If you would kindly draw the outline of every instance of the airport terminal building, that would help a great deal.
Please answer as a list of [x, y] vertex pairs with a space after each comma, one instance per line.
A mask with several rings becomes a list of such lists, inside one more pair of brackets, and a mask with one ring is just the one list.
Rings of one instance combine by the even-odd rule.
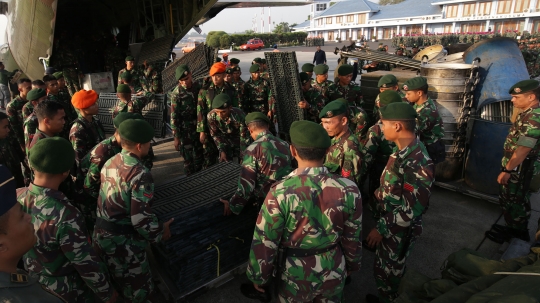
[[512, 31], [528, 31], [532, 33], [540, 31], [540, 0], [491, 0], [487, 1], [465, 0], [406, 0], [398, 4], [382, 6], [366, 0], [351, 0], [337, 1], [316, 0], [311, 5], [310, 20], [296, 26], [295, 30], [308, 32], [312, 37], [323, 37], [327, 40], [359, 40], [363, 37], [367, 39], [388, 39], [396, 35], [435, 33], [459, 33], [495, 31], [499, 32]]

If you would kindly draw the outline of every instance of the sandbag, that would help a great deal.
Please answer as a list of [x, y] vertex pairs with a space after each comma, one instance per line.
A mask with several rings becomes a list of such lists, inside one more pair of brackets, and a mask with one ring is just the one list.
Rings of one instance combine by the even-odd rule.
[[463, 249], [451, 254], [445, 261], [441, 269], [442, 278], [454, 281], [457, 285], [473, 280], [478, 277], [487, 275], [497, 270], [502, 263], [501, 261], [491, 260], [478, 252], [471, 249]]

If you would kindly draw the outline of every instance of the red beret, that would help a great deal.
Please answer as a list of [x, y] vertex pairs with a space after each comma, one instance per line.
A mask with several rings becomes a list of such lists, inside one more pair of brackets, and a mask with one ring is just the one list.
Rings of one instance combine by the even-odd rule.
[[71, 101], [74, 107], [78, 109], [83, 109], [87, 108], [91, 106], [97, 102], [99, 96], [98, 95], [94, 90], [80, 90], [73, 95]]
[[213, 64], [210, 70], [210, 76], [221, 73], [225, 73], [226, 69], [226, 65], [225, 64], [221, 62], [216, 62], [218, 63]]

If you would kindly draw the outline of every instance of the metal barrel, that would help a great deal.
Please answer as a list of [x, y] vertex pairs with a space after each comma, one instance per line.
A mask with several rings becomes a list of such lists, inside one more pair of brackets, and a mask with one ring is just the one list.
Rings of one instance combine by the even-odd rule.
[[458, 123], [463, 102], [463, 96], [466, 86], [466, 82], [469, 78], [473, 65], [471, 64], [446, 63], [442, 64], [426, 64], [422, 66], [420, 72], [421, 76], [427, 78], [429, 87], [428, 96], [432, 98], [436, 104], [439, 114], [442, 117], [445, 133], [443, 140], [446, 150], [446, 160], [436, 165], [436, 179], [442, 181], [448, 181], [458, 179], [461, 175], [463, 163], [463, 157], [455, 157], [452, 151], [452, 147], [458, 131]]

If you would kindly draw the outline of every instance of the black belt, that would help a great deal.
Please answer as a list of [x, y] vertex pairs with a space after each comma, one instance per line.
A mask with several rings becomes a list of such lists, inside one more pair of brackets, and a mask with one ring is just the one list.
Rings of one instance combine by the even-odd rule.
[[304, 257], [317, 255], [325, 253], [330, 251], [337, 247], [337, 243], [333, 245], [328, 247], [317, 249], [305, 249], [291, 248], [287, 248], [286, 252], [287, 256], [296, 257]]
[[97, 230], [98, 228], [114, 234], [134, 234], [135, 230], [133, 226], [131, 225], [122, 225], [107, 221], [101, 218], [96, 218], [96, 222], [95, 227]]

